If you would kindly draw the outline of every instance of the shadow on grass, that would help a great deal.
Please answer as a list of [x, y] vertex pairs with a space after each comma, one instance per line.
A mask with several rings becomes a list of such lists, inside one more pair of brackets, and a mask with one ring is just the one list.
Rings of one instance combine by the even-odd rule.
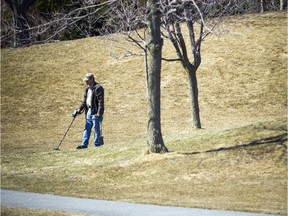
[[215, 149], [211, 149], [204, 151], [186, 152], [179, 152], [179, 154], [188, 155], [194, 155], [203, 153], [207, 153], [216, 152], [233, 150], [248, 147], [262, 145], [266, 144], [275, 143], [282, 146], [286, 149], [287, 149], [287, 145], [285, 145], [285, 142], [287, 142], [287, 133], [284, 133], [276, 136], [265, 138], [258, 140], [253, 141], [245, 144], [227, 147], [222, 147]]

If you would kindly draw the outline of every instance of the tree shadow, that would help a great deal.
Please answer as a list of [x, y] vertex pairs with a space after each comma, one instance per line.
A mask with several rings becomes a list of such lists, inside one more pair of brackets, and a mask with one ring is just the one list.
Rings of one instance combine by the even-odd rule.
[[287, 133], [284, 133], [276, 136], [265, 138], [259, 140], [255, 140], [248, 143], [234, 146], [226, 147], [222, 147], [214, 149], [210, 149], [205, 151], [185, 152], [178, 152], [178, 154], [189, 155], [194, 155], [198, 154], [215, 152], [226, 151], [249, 147], [256, 146], [273, 143], [278, 143], [276, 144], [281, 145], [286, 149], [287, 149], [287, 145], [284, 143], [287, 142]]

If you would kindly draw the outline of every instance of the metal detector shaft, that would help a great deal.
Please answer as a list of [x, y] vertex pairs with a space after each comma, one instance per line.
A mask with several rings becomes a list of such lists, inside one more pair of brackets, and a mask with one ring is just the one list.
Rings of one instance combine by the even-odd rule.
[[75, 119], [77, 117], [75, 116], [74, 116], [70, 124], [65, 133], [63, 137], [58, 145], [54, 150], [61, 150], [59, 148], [62, 143], [62, 142], [66, 136]]

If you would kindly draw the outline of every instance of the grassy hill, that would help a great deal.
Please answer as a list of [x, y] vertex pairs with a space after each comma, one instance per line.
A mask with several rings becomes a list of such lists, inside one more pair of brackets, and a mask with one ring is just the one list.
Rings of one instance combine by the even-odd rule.
[[[260, 15], [248, 15], [231, 18], [223, 27], [224, 31], [219, 35], [212, 35], [203, 42], [203, 60], [198, 72], [200, 111], [203, 129], [199, 130], [192, 130], [187, 77], [180, 64], [163, 62], [161, 89], [161, 118], [164, 141], [170, 152], [166, 154], [146, 154], [146, 102], [145, 75], [143, 71], [143, 58], [137, 56], [124, 58], [126, 53], [122, 48], [138, 50], [119, 36], [90, 38], [86, 39], [33, 46], [21, 49], [2, 49], [1, 73], [1, 188], [67, 195], [92, 198], [167, 205], [260, 212], [285, 215], [287, 211], [287, 187], [286, 174], [287, 152], [287, 17], [286, 13], [269, 13]], [[79, 151], [74, 148], [81, 143], [84, 122], [84, 115], [77, 117], [61, 147], [61, 151], [54, 151], [70, 122], [72, 111], [79, 106], [85, 85], [82, 79], [87, 71], [95, 73], [97, 79], [105, 88], [104, 146], [100, 148], [90, 148]], [[164, 41], [164, 57], [172, 57], [176, 54], [168, 41]]]

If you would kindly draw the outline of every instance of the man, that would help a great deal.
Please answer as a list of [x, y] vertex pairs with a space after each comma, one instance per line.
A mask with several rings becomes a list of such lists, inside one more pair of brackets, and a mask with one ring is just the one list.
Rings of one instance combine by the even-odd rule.
[[104, 111], [104, 90], [102, 86], [98, 83], [95, 81], [94, 76], [92, 73], [87, 73], [85, 76], [84, 81], [85, 81], [87, 85], [85, 89], [83, 101], [79, 107], [76, 111], [76, 114], [81, 113], [85, 110], [86, 121], [83, 136], [82, 144], [76, 147], [78, 149], [84, 149], [88, 147], [90, 137], [92, 128], [94, 125], [94, 143], [95, 147], [101, 146], [103, 144], [103, 140], [99, 137], [101, 137], [100, 124], [102, 123]]

